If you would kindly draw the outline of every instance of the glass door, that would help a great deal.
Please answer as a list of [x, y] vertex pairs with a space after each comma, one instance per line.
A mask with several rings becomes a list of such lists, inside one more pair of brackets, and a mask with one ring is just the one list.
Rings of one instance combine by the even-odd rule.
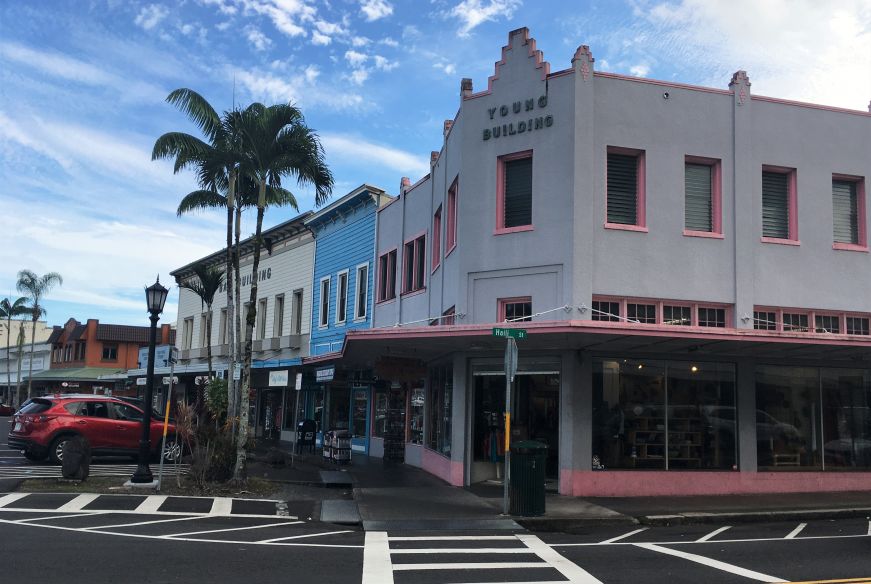
[[368, 454], [369, 440], [369, 397], [370, 391], [369, 387], [354, 387], [351, 392], [351, 402], [350, 406], [351, 416], [351, 447], [353, 451]]

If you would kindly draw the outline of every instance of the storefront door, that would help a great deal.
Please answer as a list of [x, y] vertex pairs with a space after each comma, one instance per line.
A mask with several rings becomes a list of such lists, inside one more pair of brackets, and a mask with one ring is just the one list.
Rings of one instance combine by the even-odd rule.
[[282, 411], [282, 390], [278, 389], [259, 390], [260, 399], [256, 430], [258, 439], [269, 443], [276, 442], [280, 439], [280, 435]]
[[353, 451], [368, 454], [369, 444], [369, 429], [370, 425], [369, 414], [369, 404], [370, 388], [367, 386], [358, 386], [351, 389], [351, 401], [350, 405], [351, 419], [350, 431], [352, 436], [351, 447]]

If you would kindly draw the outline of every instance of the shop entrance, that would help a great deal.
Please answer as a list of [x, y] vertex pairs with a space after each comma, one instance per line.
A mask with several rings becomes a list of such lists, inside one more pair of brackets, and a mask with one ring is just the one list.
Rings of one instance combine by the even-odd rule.
[[[560, 374], [529, 374], [517, 373], [513, 390], [513, 411], [511, 429], [511, 441], [534, 440], [547, 444], [548, 448], [546, 473], [547, 479], [558, 479], [559, 417], [559, 398]], [[504, 375], [474, 375], [474, 410], [472, 440], [473, 459], [470, 478], [472, 483], [490, 480], [501, 480], [504, 467], [504, 433], [505, 379]]]
[[370, 425], [369, 414], [369, 400], [370, 390], [368, 386], [354, 386], [351, 391], [351, 402], [350, 406], [351, 412], [350, 429], [351, 437], [351, 447], [353, 451], [368, 454], [369, 442], [369, 429]]
[[283, 390], [279, 389], [265, 389], [258, 391], [259, 401], [256, 430], [256, 437], [265, 442], [278, 442], [280, 439], [282, 419], [282, 398]]

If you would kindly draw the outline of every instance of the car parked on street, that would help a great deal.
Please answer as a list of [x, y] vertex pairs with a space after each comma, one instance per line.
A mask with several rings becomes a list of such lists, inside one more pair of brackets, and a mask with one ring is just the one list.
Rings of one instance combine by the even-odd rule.
[[12, 416], [15, 412], [15, 408], [11, 405], [0, 403], [0, 416]]
[[[134, 457], [138, 456], [143, 411], [134, 405], [114, 397], [93, 395], [56, 395], [30, 399], [14, 416], [12, 428], [7, 439], [10, 448], [22, 450], [26, 458], [36, 461], [48, 458], [57, 465], [62, 461], [64, 444], [71, 438], [81, 436], [88, 442], [93, 456], [129, 456]], [[161, 447], [163, 431], [163, 420], [152, 418], [150, 432], [153, 457], [157, 457]], [[163, 454], [165, 460], [174, 461], [182, 454], [175, 442], [175, 425], [169, 424], [167, 442]]]

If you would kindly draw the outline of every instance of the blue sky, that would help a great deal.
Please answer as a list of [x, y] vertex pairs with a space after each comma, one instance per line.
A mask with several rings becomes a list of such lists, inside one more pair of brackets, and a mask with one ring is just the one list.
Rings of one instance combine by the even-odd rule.
[[[149, 160], [154, 139], [168, 130], [196, 131], [163, 99], [178, 86], [196, 89], [221, 111], [235, 102], [296, 102], [321, 137], [336, 180], [335, 197], [366, 181], [395, 194], [402, 175], [416, 180], [428, 170], [429, 151], [440, 147], [442, 122], [457, 113], [460, 78], [471, 77], [477, 89], [483, 88], [510, 30], [527, 25], [554, 71], [568, 67], [577, 45], [590, 44], [598, 70], [725, 88], [733, 71], [747, 69], [754, 93], [865, 110], [871, 98], [871, 0], [709, 0], [568, 2], [519, 0], [326, 0], [200, 0], [140, 2], [85, 0], [73, 2], [4, 2], [0, 13], [0, 297], [13, 295], [17, 270], [60, 271], [66, 281], [47, 301], [49, 324], [61, 324], [68, 318], [98, 318], [105, 322], [147, 324], [142, 289], [159, 273], [167, 283], [171, 270], [222, 247], [224, 215], [217, 213], [177, 218], [174, 211], [181, 196], [197, 187], [190, 175], [173, 175], [168, 164]], [[293, 209], [268, 211], [267, 227], [295, 215]], [[294, 188], [302, 211], [311, 208], [311, 193]], [[171, 295], [164, 318], [174, 323], [176, 294]], [[253, 232], [253, 221], [248, 217], [244, 233]]]

